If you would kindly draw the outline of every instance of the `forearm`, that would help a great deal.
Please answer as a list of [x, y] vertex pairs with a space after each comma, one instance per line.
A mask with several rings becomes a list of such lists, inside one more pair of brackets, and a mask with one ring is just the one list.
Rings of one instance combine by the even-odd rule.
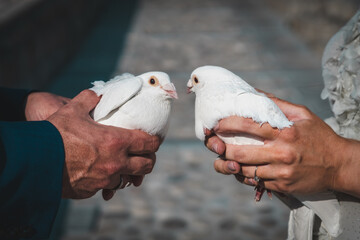
[[360, 198], [360, 142], [355, 140], [344, 139], [345, 144], [343, 144], [343, 148], [341, 152], [342, 156], [340, 164], [338, 164], [339, 168], [335, 177], [334, 178], [333, 186], [333, 190], [346, 193], [356, 197]]
[[[48, 236], [57, 211], [58, 206], [61, 198], [62, 176], [64, 161], [64, 153], [62, 140], [60, 135], [56, 128], [49, 122], [43, 121], [41, 122], [0, 122], [0, 192], [2, 197], [0, 199], [0, 216], [8, 216], [5, 218], [0, 218], [0, 239], [2, 234], [9, 234], [9, 229], [19, 229], [19, 231], [13, 234], [21, 233], [21, 229], [30, 227], [38, 233], [33, 238], [44, 238]], [[17, 239], [16, 235], [9, 238]]]

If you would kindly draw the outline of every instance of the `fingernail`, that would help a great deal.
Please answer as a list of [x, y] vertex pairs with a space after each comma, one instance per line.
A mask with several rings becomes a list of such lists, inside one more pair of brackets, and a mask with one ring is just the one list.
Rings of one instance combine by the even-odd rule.
[[213, 151], [214, 151], [219, 154], [219, 147], [217, 143], [214, 143], [212, 146]]
[[128, 182], [126, 185], [126, 187], [130, 187], [131, 186], [131, 182]]
[[235, 163], [231, 161], [227, 163], [227, 166], [229, 170], [233, 172], [236, 171]]

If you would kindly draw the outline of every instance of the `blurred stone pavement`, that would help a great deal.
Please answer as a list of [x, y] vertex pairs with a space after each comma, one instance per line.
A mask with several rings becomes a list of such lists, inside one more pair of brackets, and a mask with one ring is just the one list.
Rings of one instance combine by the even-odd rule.
[[[276, 198], [270, 199], [265, 195], [259, 204], [254, 202], [254, 192], [252, 188], [238, 183], [233, 176], [218, 175], [213, 169], [213, 160], [217, 157], [204, 147], [203, 143], [196, 139], [194, 132], [194, 103], [195, 95], [186, 95], [186, 84], [192, 70], [201, 65], [217, 65], [222, 66], [240, 75], [253, 86], [275, 94], [279, 97], [308, 107], [322, 118], [329, 117], [331, 113], [327, 102], [320, 99], [320, 93], [323, 87], [319, 57], [308, 49], [306, 45], [292, 32], [287, 28], [282, 19], [264, 4], [265, 0], [226, 0], [222, 1], [210, 0], [142, 0], [139, 4], [122, 53], [119, 57], [114, 75], [126, 72], [137, 74], [148, 71], [157, 70], [167, 72], [176, 86], [180, 99], [175, 101], [168, 136], [158, 152], [156, 165], [152, 173], [146, 177], [144, 182], [138, 189], [132, 186], [117, 192], [113, 199], [105, 203], [100, 193], [90, 199], [70, 202], [66, 213], [62, 240], [79, 239], [110, 240], [114, 239], [133, 240], [196, 240], [287, 239], [287, 222], [289, 210]], [[50, 89], [55, 89], [61, 83], [55, 83]]]

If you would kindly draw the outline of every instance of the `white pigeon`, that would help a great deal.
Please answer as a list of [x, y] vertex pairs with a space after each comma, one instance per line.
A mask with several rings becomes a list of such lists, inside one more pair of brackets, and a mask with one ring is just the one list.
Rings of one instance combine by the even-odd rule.
[[[187, 84], [188, 91], [196, 93], [195, 110], [195, 132], [197, 137], [201, 140], [205, 140], [204, 128], [211, 129], [222, 119], [231, 116], [239, 116], [252, 119], [259, 124], [268, 123], [275, 128], [281, 129], [285, 127], [290, 127], [292, 124], [273, 101], [264, 94], [259, 92], [238, 76], [224, 68], [215, 66], [204, 66], [196, 69], [192, 72], [191, 77]], [[240, 135], [234, 135], [230, 136], [218, 135], [224, 142], [229, 144], [244, 145], [250, 144], [255, 145], [263, 145], [263, 141], [252, 136]]]
[[[196, 136], [202, 141], [205, 139], [204, 128], [211, 130], [222, 119], [231, 116], [238, 116], [252, 119], [259, 124], [268, 123], [275, 128], [282, 129], [286, 127], [291, 127], [293, 123], [289, 121], [275, 103], [265, 95], [258, 92], [251, 86], [238, 76], [224, 68], [215, 66], [205, 66], [197, 68], [193, 71], [187, 84], [188, 92], [193, 92], [196, 94], [195, 107], [195, 128]], [[304, 232], [303, 237], [299, 238], [289, 236], [290, 239], [312, 239], [312, 224], [316, 214], [321, 219], [326, 229], [331, 236], [338, 236], [342, 230], [339, 224], [340, 218], [340, 206], [334, 194], [330, 192], [316, 194], [307, 196], [295, 195], [291, 195], [284, 197], [277, 195], [280, 199], [292, 209], [291, 215], [295, 213], [297, 208], [304, 205], [308, 210], [303, 218], [309, 220], [303, 222], [289, 221], [289, 234], [292, 228], [296, 228]], [[263, 141], [252, 136], [246, 135], [238, 135], [226, 136], [218, 135], [226, 144], [245, 145], [264, 145]], [[257, 193], [261, 190], [260, 198], [264, 189], [258, 188], [255, 200], [260, 200]], [[291, 221], [295, 219], [290, 216]], [[310, 232], [311, 235], [304, 236]]]
[[168, 126], [168, 121], [171, 111], [172, 98], [177, 99], [177, 93], [175, 87], [171, 82], [169, 76], [163, 72], [148, 72], [137, 76], [128, 73], [115, 77], [107, 82], [101, 81], [95, 81], [90, 89], [94, 91], [97, 95], [102, 97], [93, 112], [93, 119], [101, 124], [114, 126], [129, 129], [138, 129], [146, 132], [152, 135], [158, 135], [165, 138]]

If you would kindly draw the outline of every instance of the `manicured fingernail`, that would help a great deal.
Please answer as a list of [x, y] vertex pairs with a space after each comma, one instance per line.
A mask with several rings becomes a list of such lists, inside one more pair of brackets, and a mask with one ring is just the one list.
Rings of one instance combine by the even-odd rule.
[[219, 154], [219, 147], [217, 143], [213, 143], [215, 144], [212, 144], [212, 147], [213, 151], [214, 151]]
[[236, 171], [235, 163], [231, 161], [227, 163], [227, 166], [229, 170], [233, 172]]

